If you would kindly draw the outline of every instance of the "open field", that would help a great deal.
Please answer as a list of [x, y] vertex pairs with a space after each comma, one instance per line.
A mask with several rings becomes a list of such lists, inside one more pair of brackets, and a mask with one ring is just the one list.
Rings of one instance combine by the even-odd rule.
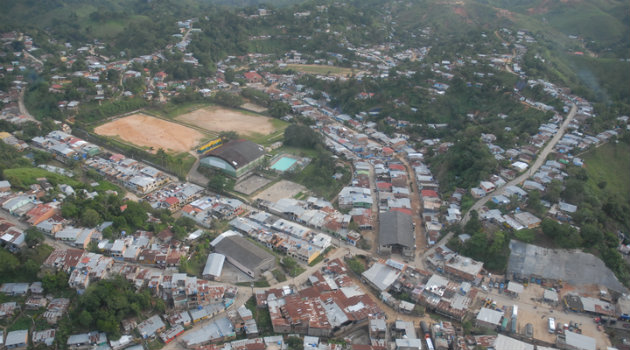
[[288, 64], [286, 68], [292, 69], [296, 71], [303, 72], [309, 74], [329, 75], [336, 76], [340, 76], [344, 77], [352, 74], [354, 69], [348, 68], [340, 67], [324, 65], [308, 64]]
[[253, 199], [261, 199], [270, 201], [274, 202], [280, 199], [285, 198], [291, 198], [297, 194], [301, 192], [305, 192], [309, 191], [303, 186], [286, 180], [281, 180], [257, 195]]
[[225, 131], [234, 131], [243, 136], [252, 136], [258, 134], [267, 135], [276, 131], [277, 127], [271, 118], [246, 113], [241, 111], [220, 107], [207, 107], [190, 112], [176, 117], [175, 120], [194, 125], [211, 132], [219, 133]]
[[614, 143], [605, 144], [584, 154], [584, 158], [585, 168], [589, 178], [588, 182], [593, 190], [600, 191], [598, 184], [605, 183], [604, 189], [619, 194], [626, 200], [630, 197], [630, 183], [625, 176], [619, 176], [622, 174], [627, 174], [630, 170], [630, 157], [627, 156], [630, 152], [630, 145], [624, 142]]
[[152, 148], [154, 152], [161, 148], [168, 152], [175, 153], [179, 153], [186, 152], [195, 147], [205, 136], [200, 132], [185, 126], [142, 114], [136, 114], [118, 119], [94, 128], [94, 132], [99, 135], [117, 137], [124, 141], [142, 148]]

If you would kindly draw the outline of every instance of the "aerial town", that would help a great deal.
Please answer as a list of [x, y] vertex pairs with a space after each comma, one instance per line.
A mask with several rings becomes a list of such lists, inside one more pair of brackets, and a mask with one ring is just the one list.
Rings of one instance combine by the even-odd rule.
[[[484, 32], [452, 53], [436, 44], [439, 26], [416, 24], [415, 30], [403, 33], [405, 1], [392, 1], [381, 19], [392, 35], [358, 43], [364, 27], [353, 22], [348, 3], [320, 1], [281, 9], [265, 6], [232, 9], [228, 17], [251, 30], [242, 40], [252, 43], [246, 53], [207, 57], [198, 53], [210, 36], [222, 41], [224, 32], [210, 32], [214, 18], [188, 17], [171, 21], [164, 44], [134, 57], [134, 50], [115, 52], [106, 40], [73, 40], [35, 29], [0, 29], [0, 207], [0, 347], [8, 349], [193, 350], [321, 349], [384, 350], [593, 350], [630, 349], [630, 303], [629, 170], [630, 128], [626, 95], [606, 119], [599, 96], [542, 73], [549, 60], [540, 48], [548, 38], [532, 29], [502, 27]], [[320, 50], [308, 45], [320, 36], [335, 38], [335, 43]], [[569, 52], [578, 59], [590, 52], [580, 37], [567, 37], [584, 50]], [[422, 119], [436, 104], [457, 110]], [[307, 23], [318, 28], [311, 36], [289, 30]], [[96, 23], [108, 23], [107, 12], [96, 11], [88, 17]], [[455, 98], [470, 99], [473, 105], [456, 104]], [[290, 41], [269, 49], [265, 42]]]

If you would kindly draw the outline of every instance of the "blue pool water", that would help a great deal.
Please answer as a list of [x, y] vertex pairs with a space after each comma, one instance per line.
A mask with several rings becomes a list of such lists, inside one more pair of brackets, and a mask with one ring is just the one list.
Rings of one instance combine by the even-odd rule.
[[278, 171], [283, 172], [287, 170], [296, 163], [297, 160], [289, 157], [282, 157], [274, 163], [270, 168]]

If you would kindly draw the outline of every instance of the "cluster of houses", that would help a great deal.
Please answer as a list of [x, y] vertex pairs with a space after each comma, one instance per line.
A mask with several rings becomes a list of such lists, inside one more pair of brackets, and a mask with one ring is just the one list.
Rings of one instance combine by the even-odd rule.
[[[134, 329], [142, 340], [161, 339], [166, 345], [182, 334], [186, 328], [217, 315], [225, 310], [228, 304], [223, 298], [233, 298], [236, 292], [236, 288], [213, 287], [214, 289], [203, 288], [199, 289], [199, 294], [208, 293], [212, 301], [208, 303], [184, 310], [176, 310], [162, 316], [154, 315], [138, 323], [135, 319], [127, 319], [122, 322], [125, 333], [120, 339], [108, 341], [106, 334], [97, 331], [70, 335], [67, 340], [67, 347], [73, 349], [86, 349], [96, 347], [103, 349], [129, 349], [133, 346], [137, 346], [137, 336], [133, 333]], [[43, 296], [43, 290], [39, 281], [30, 285], [26, 283], [4, 283], [0, 289], [0, 293], [12, 296], [29, 296], [24, 303], [25, 310], [47, 309], [43, 315], [49, 325], [54, 326], [67, 311], [71, 300], [64, 298], [52, 298]], [[242, 305], [239, 309], [229, 311], [227, 319], [232, 330], [239, 334], [246, 334], [248, 338], [256, 337], [258, 333], [256, 323], [250, 311]], [[8, 333], [5, 341], [2, 332], [0, 337], [8, 348], [25, 348], [28, 343], [28, 329]], [[44, 330], [31, 332], [32, 344], [42, 343], [50, 347], [55, 340], [56, 328], [52, 328]], [[0, 319], [11, 318], [21, 310], [15, 301], [0, 304]], [[173, 294], [180, 294], [180, 290], [185, 290], [193, 281], [173, 275], [172, 285]]]
[[38, 136], [32, 139], [32, 145], [38, 148], [48, 151], [58, 160], [62, 162], [66, 162], [69, 160], [77, 160], [84, 159], [95, 156], [101, 152], [101, 149], [97, 146], [79, 138], [60, 130], [56, 130], [43, 137]]
[[219, 196], [203, 196], [182, 207], [181, 211], [182, 216], [189, 217], [202, 227], [209, 228], [214, 219], [229, 220], [243, 213], [247, 209], [244, 203], [237, 199]]
[[331, 244], [332, 238], [325, 234], [314, 231], [304, 226], [275, 216], [263, 211], [257, 212], [253, 211], [246, 216], [234, 218], [229, 224], [236, 230], [245, 234], [269, 248], [283, 253], [304, 263], [310, 263], [323, 253]]
[[144, 197], [144, 200], [151, 204], [152, 207], [156, 209], [167, 209], [173, 212], [179, 211], [184, 206], [195, 200], [199, 199], [204, 193], [205, 189], [202, 187], [192, 183], [184, 183], [177, 181], [169, 183]]
[[[403, 263], [390, 259], [386, 261], [377, 261], [367, 270], [362, 273], [362, 280], [380, 294], [382, 301], [402, 313], [413, 313], [416, 304], [421, 305], [427, 309], [454, 320], [460, 322], [467, 316], [470, 308], [474, 302], [478, 291], [473, 286], [478, 285], [481, 277], [482, 264], [471, 259], [462, 257], [454, 253], [450, 255], [432, 261], [439, 265], [431, 266], [442, 274], [434, 273], [414, 268]], [[408, 294], [413, 302], [398, 300], [396, 296], [404, 293]]]
[[259, 201], [259, 206], [272, 214], [280, 216], [316, 229], [325, 231], [334, 235], [338, 234], [348, 241], [350, 244], [355, 245], [357, 240], [361, 237], [355, 237], [347, 230], [352, 218], [352, 214], [344, 214], [340, 212], [329, 202], [321, 198], [310, 197], [305, 200], [300, 200], [289, 198], [280, 199], [275, 202], [263, 201]]
[[267, 308], [271, 317], [271, 322], [275, 333], [284, 334], [295, 333], [318, 337], [330, 337], [355, 325], [367, 325], [370, 316], [383, 314], [383, 312], [371, 297], [363, 291], [361, 286], [357, 285], [348, 274], [348, 268], [341, 260], [336, 259], [327, 263], [322, 269], [309, 276], [308, 287], [300, 290], [295, 290], [289, 287], [256, 292], [255, 296], [258, 308]]
[[146, 194], [159, 188], [173, 179], [170, 176], [155, 168], [144, 163], [125, 156], [121, 154], [104, 154], [103, 156], [93, 157], [85, 160], [85, 166], [93, 169], [108, 179], [123, 185], [126, 188], [139, 194]]
[[78, 290], [84, 290], [90, 283], [116, 275], [121, 275], [133, 283], [139, 289], [147, 287], [156, 295], [173, 304], [175, 308], [193, 308], [219, 302], [226, 302], [236, 296], [236, 289], [212, 284], [205, 280], [179, 273], [170, 273], [152, 268], [117, 261], [111, 257], [76, 249], [66, 249], [58, 248], [45, 260], [43, 267], [47, 269], [64, 271], [70, 274], [69, 286]]
[[[10, 320], [23, 311], [37, 310], [44, 309], [42, 316], [49, 326], [54, 326], [67, 311], [71, 300], [64, 298], [54, 298], [50, 296], [45, 296], [41, 281], [32, 283], [5, 283], [0, 286], [0, 293], [10, 297], [22, 297], [21, 301], [11, 301], [0, 304], [0, 320]], [[29, 342], [29, 329], [11, 331], [6, 333], [6, 340], [4, 337], [4, 333], [0, 331], [0, 343], [9, 349], [14, 348], [26, 348]], [[31, 337], [32, 343], [36, 345], [41, 343], [47, 346], [51, 346], [54, 341], [56, 332], [55, 328], [46, 329], [32, 332]]]

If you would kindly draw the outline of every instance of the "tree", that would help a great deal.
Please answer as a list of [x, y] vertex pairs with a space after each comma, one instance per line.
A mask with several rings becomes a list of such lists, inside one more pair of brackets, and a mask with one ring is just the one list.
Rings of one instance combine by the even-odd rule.
[[527, 203], [527, 207], [536, 214], [538, 215], [542, 215], [543, 214], [545, 209], [540, 200], [541, 195], [539, 191], [531, 191], [528, 195]]
[[563, 186], [562, 182], [558, 180], [552, 180], [552, 182], [547, 186], [545, 194], [543, 198], [552, 203], [556, 203], [559, 201]]
[[15, 274], [20, 264], [20, 263], [16, 256], [4, 249], [0, 249], [0, 275], [9, 276]]
[[87, 208], [81, 215], [81, 217], [80, 221], [82, 226], [89, 227], [96, 227], [99, 223], [101, 220], [100, 214], [95, 210], [91, 208]]
[[586, 246], [593, 246], [602, 241], [604, 236], [600, 228], [593, 224], [586, 224], [582, 227], [580, 232]]
[[61, 213], [63, 217], [68, 219], [75, 218], [79, 215], [79, 210], [76, 205], [75, 205], [69, 201], [66, 201], [62, 206]]
[[234, 108], [238, 107], [243, 104], [243, 100], [240, 96], [227, 92], [223, 91], [219, 91], [213, 96], [213, 101], [218, 104], [229, 107]]
[[91, 314], [86, 310], [84, 310], [79, 314], [78, 321], [81, 324], [87, 325], [92, 324], [93, 320]]
[[315, 149], [317, 145], [321, 145], [323, 143], [320, 134], [317, 133], [309, 127], [303, 125], [291, 124], [285, 129], [284, 136], [284, 144], [288, 146], [311, 149]]
[[298, 337], [292, 336], [291, 336], [287, 338], [287, 345], [289, 349], [290, 350], [304, 350], [304, 347], [302, 339]]
[[285, 116], [290, 113], [291, 109], [289, 105], [283, 102], [277, 101], [273, 101], [270, 106], [268, 112], [269, 110], [269, 114], [273, 117], [278, 118]]
[[34, 227], [30, 227], [25, 231], [26, 235], [25, 240], [26, 244], [30, 247], [33, 247], [39, 244], [45, 240], [45, 238], [43, 234], [38, 230]]
[[482, 224], [480, 220], [479, 221], [478, 213], [476, 210], [472, 210], [469, 215], [470, 215], [469, 221], [464, 225], [464, 232], [472, 235], [473, 234], [477, 232], [480, 232], [482, 228]]
[[219, 172], [215, 172], [210, 179], [208, 183], [208, 189], [217, 193], [225, 193], [225, 191], [229, 190], [229, 180], [227, 176]]
[[54, 273], [49, 273], [45, 274], [42, 278], [42, 286], [47, 293], [53, 293], [51, 294], [57, 293], [64, 290], [68, 288], [68, 283], [69, 275], [62, 271], [58, 271]]
[[237, 132], [233, 131], [223, 131], [219, 133], [219, 138], [221, 138], [224, 143], [226, 143], [232, 140], [235, 140], [239, 138], [239, 136]]

